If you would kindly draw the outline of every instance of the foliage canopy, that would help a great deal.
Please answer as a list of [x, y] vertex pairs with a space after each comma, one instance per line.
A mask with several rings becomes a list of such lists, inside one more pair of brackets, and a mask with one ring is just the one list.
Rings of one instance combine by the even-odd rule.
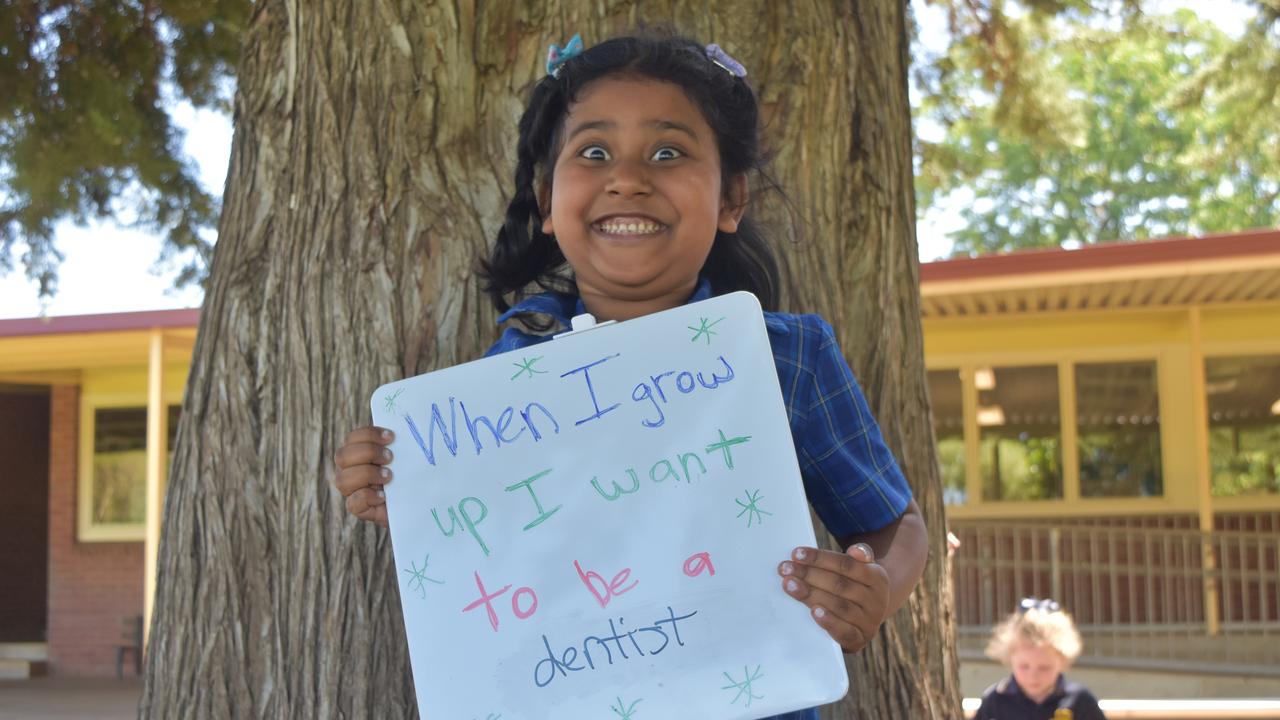
[[59, 256], [53, 244], [53, 224], [68, 218], [81, 222], [105, 216], [165, 235], [168, 256], [190, 256], [179, 283], [202, 277], [212, 243], [206, 238], [218, 218], [218, 200], [199, 186], [192, 163], [181, 152], [181, 133], [172, 122], [169, 108], [183, 98], [197, 107], [229, 108], [231, 83], [241, 35], [252, 5], [246, 0], [155, 0], [146, 3], [93, 0], [72, 3], [53, 0], [0, 0], [0, 76], [5, 82], [0, 97], [0, 272], [9, 271], [16, 250], [28, 276], [39, 283], [41, 295], [52, 294]]
[[973, 198], [961, 212], [965, 226], [951, 236], [958, 254], [1231, 230], [1280, 224], [1280, 130], [1266, 119], [1280, 113], [1280, 0], [1256, 1], [1257, 14], [1239, 39], [1189, 10], [1148, 16], [1139, 2], [1108, 3], [991, 0], [978, 9], [973, 3], [934, 0], [946, 8], [953, 36], [945, 54], [918, 58], [914, 73], [923, 96], [916, 110], [917, 122], [941, 128], [941, 139], [917, 142], [918, 204], [922, 210], [951, 197]]
[[[917, 124], [941, 128], [941, 138], [916, 141], [918, 207], [925, 210], [946, 198], [973, 195], [962, 215], [967, 225], [952, 237], [960, 254], [1280, 224], [1280, 131], [1268, 119], [1280, 115], [1280, 0], [1247, 0], [1257, 13], [1238, 39], [1186, 10], [1160, 17], [1143, 13], [1152, 0], [915, 0], [945, 12], [951, 35], [946, 50], [934, 56], [916, 47]], [[252, 8], [250, 0], [155, 0], [148, 2], [0, 0], [0, 273], [12, 271], [14, 255], [45, 296], [52, 294], [60, 257], [52, 241], [55, 222], [110, 218], [164, 235], [164, 259], [183, 258], [179, 284], [204, 277], [220, 202], [200, 186], [169, 111], [179, 101], [229, 112], [239, 44]]]

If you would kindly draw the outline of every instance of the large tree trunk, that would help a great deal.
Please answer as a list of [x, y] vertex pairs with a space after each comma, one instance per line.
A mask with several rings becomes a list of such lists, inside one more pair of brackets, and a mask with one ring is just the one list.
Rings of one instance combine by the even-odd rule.
[[930, 553], [923, 580], [907, 605], [885, 624], [873, 643], [850, 659], [850, 692], [843, 701], [824, 710], [824, 718], [962, 718], [950, 575], [947, 571], [943, 501], [925, 383], [911, 152], [911, 119], [907, 91], [908, 47], [905, 0], [859, 0], [844, 7], [831, 24], [815, 26], [793, 53], [796, 84], [769, 84], [766, 91], [794, 110], [775, 123], [782, 181], [807, 219], [806, 237], [788, 253], [789, 275], [798, 292], [794, 307], [819, 312], [831, 321], [868, 400], [912, 487], [930, 533]]
[[491, 312], [471, 273], [502, 212], [513, 164], [514, 128], [525, 90], [539, 77], [547, 44], [580, 31], [589, 43], [644, 23], [673, 24], [691, 35], [720, 43], [746, 64], [766, 104], [779, 151], [777, 172], [802, 211], [780, 229], [805, 238], [785, 246], [798, 287], [790, 305], [822, 312], [833, 321], [924, 509], [934, 540], [926, 582], [872, 646], [854, 658], [852, 698], [830, 717], [959, 717], [949, 594], [942, 572], [941, 507], [923, 381], [913, 222], [903, 3], [891, 0], [834, 3], [712, 2], [711, 7], [679, 2], [444, 3], [433, 0], [260, 0], [244, 44], [224, 211], [171, 474], [141, 715], [147, 717], [409, 717], [416, 713], [387, 534], [348, 517], [331, 483], [331, 458], [346, 430], [369, 421], [367, 399], [379, 383], [476, 358], [496, 335]]

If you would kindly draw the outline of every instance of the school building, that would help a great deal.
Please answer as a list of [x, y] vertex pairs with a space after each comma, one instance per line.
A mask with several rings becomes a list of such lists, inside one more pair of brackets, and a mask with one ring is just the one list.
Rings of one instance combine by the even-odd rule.
[[[952, 560], [964, 658], [977, 658], [989, 628], [1024, 596], [1053, 597], [1074, 613], [1086, 636], [1085, 664], [1102, 667], [1250, 675], [1280, 683], [1280, 372], [1280, 229], [932, 262], [921, 266], [922, 310], [929, 384], [950, 526], [963, 543]], [[165, 474], [199, 318], [197, 309], [0, 321], [0, 480], [7, 502], [0, 506], [0, 564], [0, 678], [41, 674], [99, 677], [133, 673], [151, 596]]]

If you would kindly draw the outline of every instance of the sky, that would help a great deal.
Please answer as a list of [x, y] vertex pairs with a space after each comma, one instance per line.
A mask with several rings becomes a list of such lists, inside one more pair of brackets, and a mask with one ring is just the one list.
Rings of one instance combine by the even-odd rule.
[[[172, 286], [179, 269], [157, 267], [161, 243], [158, 235], [122, 228], [109, 221], [96, 221], [84, 228], [68, 221], [56, 226], [56, 245], [65, 258], [59, 269], [58, 290], [52, 300], [40, 300], [37, 287], [19, 271], [0, 276], [0, 319], [198, 307], [203, 297], [198, 286], [176, 291]], [[221, 195], [229, 158], [232, 130], [229, 118], [212, 111], [201, 111], [183, 103], [172, 110], [176, 124], [185, 130], [184, 150], [198, 165], [201, 182], [215, 195]], [[948, 256], [951, 244], [946, 235], [963, 224], [957, 209], [965, 197], [953, 196], [922, 216], [916, 229], [920, 260], [924, 262]], [[1252, 11], [1239, 0], [1155, 0], [1157, 12], [1187, 6], [1218, 21], [1229, 33], [1238, 34]], [[920, 26], [920, 42], [931, 49], [946, 46], [945, 18], [940, 9], [918, 1], [914, 4]], [[916, 127], [921, 134], [938, 133], [939, 128]]]

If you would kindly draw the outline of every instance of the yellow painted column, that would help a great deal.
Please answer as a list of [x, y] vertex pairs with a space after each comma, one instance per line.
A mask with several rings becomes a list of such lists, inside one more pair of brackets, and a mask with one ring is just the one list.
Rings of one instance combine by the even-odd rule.
[[1069, 506], [1077, 503], [1081, 498], [1078, 444], [1078, 420], [1076, 400], [1076, 389], [1073, 362], [1064, 360], [1058, 363], [1059, 408], [1061, 447], [1062, 452], [1061, 463], [1064, 502]]
[[1206, 629], [1209, 635], [1216, 636], [1220, 633], [1219, 612], [1219, 590], [1214, 576], [1217, 568], [1216, 556], [1212, 541], [1212, 534], [1215, 528], [1211, 481], [1206, 380], [1203, 347], [1201, 310], [1199, 306], [1191, 306], [1188, 317], [1190, 349], [1194, 433], [1196, 458], [1197, 504], [1200, 530], [1202, 534], [1202, 562], [1204, 581], [1204, 604], [1206, 619]]
[[164, 380], [163, 365], [164, 335], [161, 329], [153, 328], [150, 335], [148, 383], [146, 466], [146, 495], [144, 600], [143, 635], [145, 648], [149, 635], [156, 583], [158, 548], [167, 468], [168, 446], [167, 409], [164, 399]]
[[980, 472], [980, 428], [977, 421], [978, 393], [975, 382], [975, 366], [964, 364], [961, 369], [963, 428], [963, 434], [965, 449], [965, 465], [966, 505], [977, 505], [982, 502], [982, 480]]

